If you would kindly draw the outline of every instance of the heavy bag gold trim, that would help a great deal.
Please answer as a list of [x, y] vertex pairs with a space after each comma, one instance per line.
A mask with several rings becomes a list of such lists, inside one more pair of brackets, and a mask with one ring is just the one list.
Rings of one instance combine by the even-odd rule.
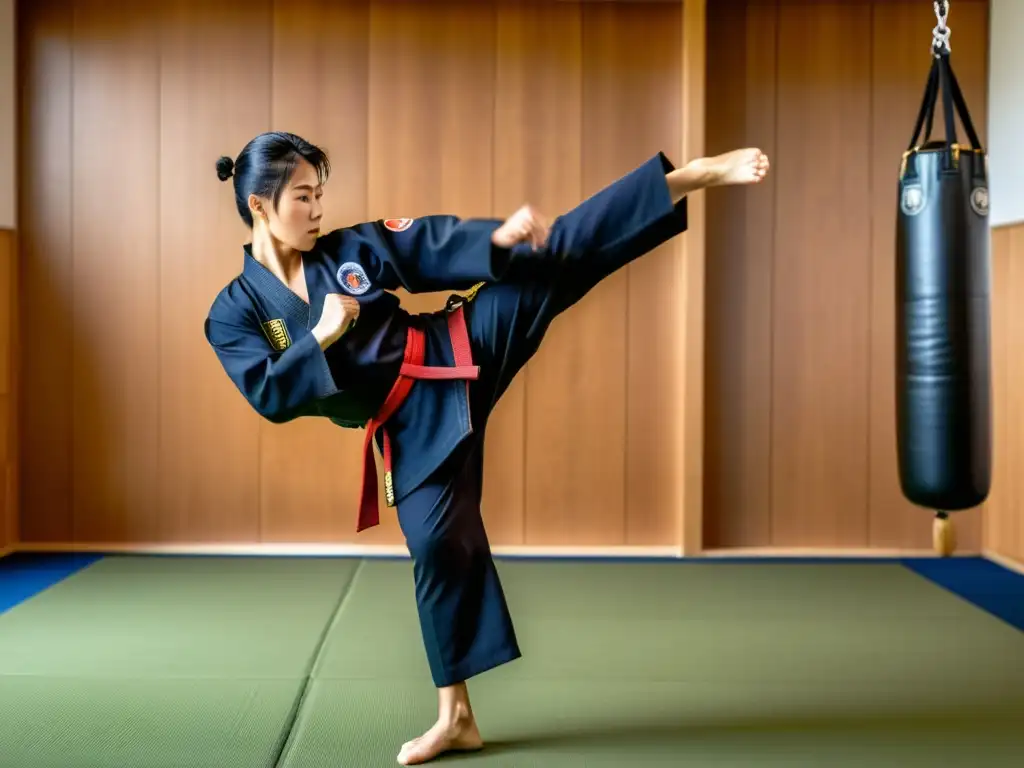
[[[926, 153], [945, 153], [948, 147], [944, 144], [933, 148], [923, 148], [920, 146], [916, 146], [902, 153], [899, 178], [902, 181], [905, 177], [907, 170], [909, 158], [914, 155]], [[964, 152], [968, 153], [979, 154], [984, 157], [986, 174], [988, 170], [988, 157], [984, 149], [970, 147], [958, 144], [949, 145], [953, 161], [953, 169], [959, 169], [960, 154]]]

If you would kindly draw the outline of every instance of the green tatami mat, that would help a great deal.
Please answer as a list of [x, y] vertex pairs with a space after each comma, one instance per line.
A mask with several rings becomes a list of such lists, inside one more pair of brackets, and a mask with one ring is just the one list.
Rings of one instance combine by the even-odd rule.
[[311, 665], [328, 626], [359, 564], [352, 560], [150, 557], [111, 557], [99, 561], [0, 616], [0, 766], [14, 768], [273, 768], [289, 728]]
[[[474, 709], [486, 744], [482, 752], [449, 756], [435, 764], [496, 768], [627, 768], [654, 766], [812, 768], [837, 765], [846, 768], [932, 768], [951, 765], [966, 768], [1007, 768], [1018, 763], [1024, 744], [1020, 726], [1023, 709], [998, 715], [956, 706], [950, 697], [932, 699], [928, 692], [913, 696], [905, 691], [891, 702], [892, 687], [836, 689], [818, 685], [688, 684], [678, 683], [575, 681], [482, 681], [472, 688]], [[283, 763], [284, 768], [382, 768], [393, 765], [400, 745], [432, 723], [436, 713], [436, 696], [423, 681], [316, 680], [307, 696]]]
[[[858, 677], [927, 681], [933, 678], [936, 665], [964, 686], [1005, 682], [1008, 665], [1016, 665], [1016, 678], [1024, 683], [1024, 643], [1019, 632], [898, 565], [711, 565], [608, 563], [534, 563], [502, 561], [499, 566], [524, 658], [488, 674], [512, 679], [537, 678], [714, 682], [721, 681], [838, 683], [850, 678], [852, 668]], [[360, 571], [343, 606], [336, 631], [328, 637], [314, 676], [353, 679], [420, 679], [427, 673], [411, 592], [411, 565], [401, 562], [368, 561]]]
[[[625, 768], [644, 766], [962, 766], [972, 768], [1016, 765], [1024, 751], [1024, 634], [897, 564], [501, 562], [499, 566], [525, 657], [469, 683], [486, 750], [439, 761], [470, 766]], [[400, 745], [433, 724], [436, 703], [415, 614], [411, 562], [398, 560], [112, 557], [95, 563], [0, 616], [0, 768], [367, 768], [393, 765]]]
[[359, 563], [355, 560], [250, 558], [108, 557], [0, 616], [0, 674], [62, 675], [100, 677], [303, 677], [327, 624]]
[[301, 679], [248, 680], [214, 679], [83, 678], [12, 676], [0, 679], [0, 766], [12, 768], [273, 768], [303, 683]]
[[[1024, 642], [1020, 632], [898, 565], [610, 563], [501, 561], [499, 567], [525, 657], [469, 684], [484, 738], [495, 747], [444, 761], [483, 766], [795, 765], [992, 766], [1014, 764], [1024, 747]], [[400, 744], [431, 725], [436, 705], [415, 617], [409, 562], [368, 561], [358, 573], [323, 650], [285, 754], [288, 768], [392, 765]]]

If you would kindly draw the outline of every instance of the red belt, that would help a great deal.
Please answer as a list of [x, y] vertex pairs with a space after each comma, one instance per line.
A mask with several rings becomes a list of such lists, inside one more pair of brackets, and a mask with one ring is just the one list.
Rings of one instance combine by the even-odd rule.
[[479, 378], [479, 367], [473, 364], [468, 332], [462, 304], [448, 313], [448, 324], [455, 363], [454, 367], [425, 366], [425, 333], [417, 328], [409, 327], [403, 363], [398, 376], [381, 409], [367, 424], [364, 445], [364, 464], [357, 532], [379, 524], [378, 489], [376, 468], [373, 452], [373, 440], [378, 429], [383, 429], [383, 458], [385, 470], [385, 493], [387, 505], [394, 506], [395, 500], [391, 468], [391, 446], [385, 424], [398, 409], [409, 394], [416, 380], [469, 380]]

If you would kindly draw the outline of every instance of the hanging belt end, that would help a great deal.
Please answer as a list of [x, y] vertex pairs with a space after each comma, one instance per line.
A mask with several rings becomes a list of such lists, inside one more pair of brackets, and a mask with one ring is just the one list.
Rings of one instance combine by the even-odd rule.
[[364, 531], [379, 525], [379, 518], [375, 510], [371, 512], [368, 511], [360, 513], [357, 520], [356, 533], [360, 533]]
[[386, 471], [384, 479], [385, 491], [385, 499], [388, 507], [395, 507], [395, 497], [393, 479], [391, 471]]

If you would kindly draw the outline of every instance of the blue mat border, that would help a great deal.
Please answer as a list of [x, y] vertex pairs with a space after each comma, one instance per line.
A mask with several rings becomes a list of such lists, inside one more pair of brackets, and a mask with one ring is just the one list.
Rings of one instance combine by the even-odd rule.
[[1024, 576], [995, 562], [981, 556], [960, 558], [906, 558], [901, 562], [906, 568], [1024, 633]]
[[0, 558], [0, 615], [28, 600], [101, 559], [103, 555], [80, 553], [12, 553]]
[[[781, 557], [701, 557], [585, 556], [495, 555], [497, 561], [538, 562], [584, 562], [645, 564], [668, 563], [693, 566], [730, 565], [817, 565], [898, 564], [1024, 633], [1024, 576], [982, 556], [945, 558], [789, 556]], [[22, 552], [0, 557], [0, 614], [33, 597], [105, 557], [136, 556], [129, 553], [78, 553]], [[324, 559], [359, 559], [407, 561], [408, 557], [397, 555], [372, 556], [352, 555], [295, 555]], [[176, 557], [263, 558], [267, 555], [242, 555], [158, 553], [141, 555], [148, 557]]]

